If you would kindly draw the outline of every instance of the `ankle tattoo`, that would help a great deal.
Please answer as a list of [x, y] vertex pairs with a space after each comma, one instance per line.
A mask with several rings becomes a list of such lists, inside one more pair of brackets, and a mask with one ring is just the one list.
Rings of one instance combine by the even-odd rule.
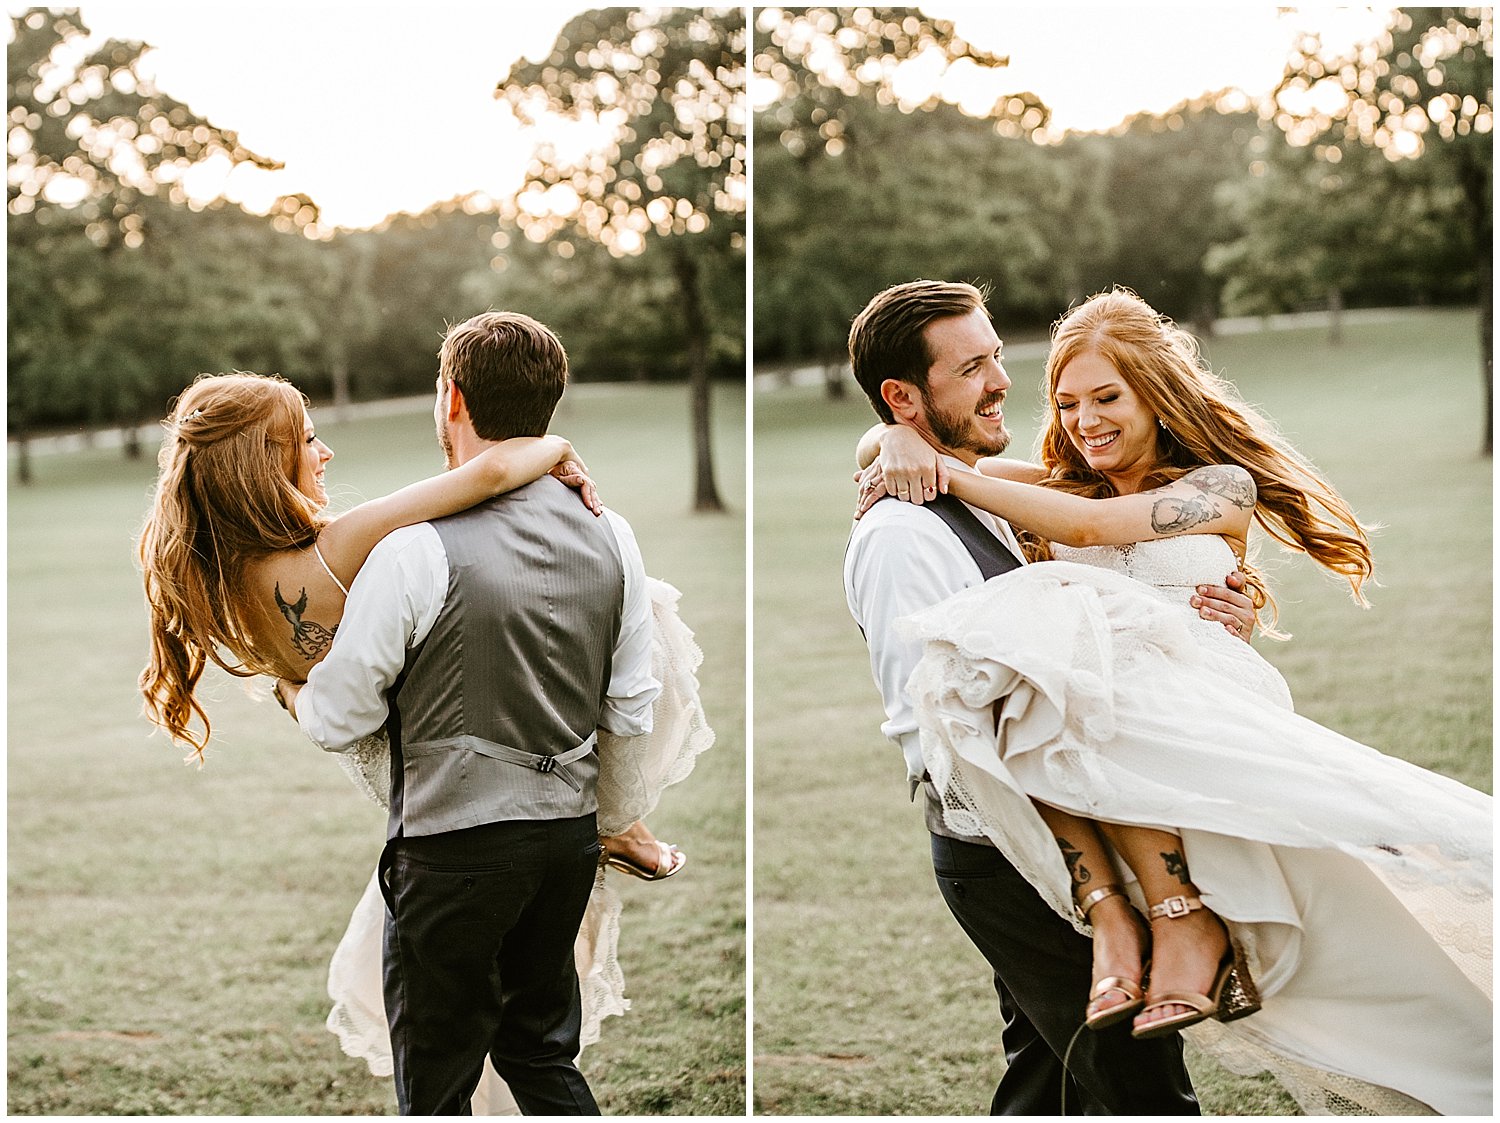
[[1175, 876], [1181, 884], [1190, 884], [1191, 876], [1184, 858], [1180, 851], [1172, 851], [1170, 852], [1159, 852], [1159, 856], [1163, 859], [1166, 871], [1170, 875]]
[[1069, 869], [1073, 884], [1078, 887], [1091, 881], [1091, 873], [1082, 860], [1083, 856], [1081, 851], [1077, 850], [1068, 840], [1059, 837], [1055, 839], [1059, 845], [1066, 863]]

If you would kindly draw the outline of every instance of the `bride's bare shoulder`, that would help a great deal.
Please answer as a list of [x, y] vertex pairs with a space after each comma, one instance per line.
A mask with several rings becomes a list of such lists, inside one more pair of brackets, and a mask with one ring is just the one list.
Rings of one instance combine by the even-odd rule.
[[301, 550], [283, 550], [264, 555], [246, 564], [245, 579], [253, 614], [251, 625], [262, 648], [274, 652], [287, 667], [300, 673], [288, 676], [298, 679], [326, 652], [343, 611], [345, 596], [321, 565], [311, 547]]

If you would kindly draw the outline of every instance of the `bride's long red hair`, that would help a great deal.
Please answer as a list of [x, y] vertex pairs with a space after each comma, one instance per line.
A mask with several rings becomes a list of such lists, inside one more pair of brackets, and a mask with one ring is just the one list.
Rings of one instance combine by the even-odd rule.
[[[1116, 494], [1106, 477], [1089, 467], [1068, 436], [1056, 406], [1056, 386], [1062, 370], [1077, 357], [1093, 352], [1110, 362], [1141, 401], [1166, 427], [1158, 433], [1161, 461], [1144, 486], [1158, 487], [1204, 465], [1233, 464], [1249, 470], [1257, 489], [1255, 521], [1283, 547], [1306, 554], [1326, 569], [1348, 580], [1354, 601], [1367, 607], [1363, 584], [1373, 580], [1373, 559], [1366, 531], [1346, 501], [1312, 464], [1281, 437], [1272, 423], [1239, 396], [1233, 386], [1207, 368], [1195, 339], [1126, 288], [1095, 295], [1055, 323], [1046, 368], [1048, 419], [1041, 441], [1041, 461], [1049, 473], [1046, 485], [1094, 498]], [[1272, 616], [1266, 634], [1275, 634], [1276, 606], [1262, 577], [1247, 559], [1243, 564], [1257, 609], [1269, 606]], [[1031, 542], [1027, 551], [1037, 557], [1051, 556], [1045, 543]]]
[[271, 663], [258, 654], [246, 622], [252, 615], [244, 578], [246, 562], [273, 551], [311, 546], [326, 521], [317, 504], [298, 489], [297, 480], [306, 398], [283, 378], [239, 373], [200, 376], [177, 399], [166, 421], [154, 499], [138, 544], [150, 622], [150, 654], [139, 680], [146, 717], [202, 759], [211, 723], [194, 692], [209, 660], [238, 677], [274, 672]]

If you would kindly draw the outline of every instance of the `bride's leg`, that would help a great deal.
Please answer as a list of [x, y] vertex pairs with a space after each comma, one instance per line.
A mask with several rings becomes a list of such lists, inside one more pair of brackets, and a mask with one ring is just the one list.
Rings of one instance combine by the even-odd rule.
[[[1208, 995], [1230, 945], [1226, 928], [1217, 915], [1206, 907], [1152, 922], [1152, 966], [1150, 986], [1151, 993], [1185, 992]], [[1172, 897], [1195, 898], [1199, 895], [1184, 857], [1181, 839], [1174, 834], [1148, 828], [1101, 823], [1099, 827], [1138, 879], [1147, 902], [1152, 906]], [[1189, 1012], [1190, 1007], [1173, 1003], [1144, 1011], [1134, 1022], [1139, 1030], [1153, 1022]]]
[[1038, 802], [1032, 801], [1060, 847], [1071, 874], [1075, 901], [1087, 902], [1087, 919], [1094, 929], [1092, 983], [1085, 1017], [1096, 1020], [1115, 1007], [1139, 1007], [1139, 999], [1119, 987], [1099, 987], [1101, 980], [1113, 978], [1140, 984], [1147, 945], [1147, 930], [1141, 918], [1123, 892], [1098, 896], [1090, 902], [1088, 895], [1106, 887], [1119, 886], [1107, 848], [1096, 823]]

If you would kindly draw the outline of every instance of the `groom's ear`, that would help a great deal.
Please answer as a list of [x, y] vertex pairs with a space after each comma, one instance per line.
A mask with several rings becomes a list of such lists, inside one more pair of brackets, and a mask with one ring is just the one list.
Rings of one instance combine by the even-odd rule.
[[457, 422], [466, 411], [466, 404], [461, 390], [455, 381], [450, 379], [447, 383], [448, 394], [447, 405], [447, 419], [450, 423]]
[[919, 396], [914, 386], [910, 383], [895, 379], [888, 379], [881, 383], [880, 392], [883, 400], [898, 421], [912, 422], [917, 419], [919, 412]]

